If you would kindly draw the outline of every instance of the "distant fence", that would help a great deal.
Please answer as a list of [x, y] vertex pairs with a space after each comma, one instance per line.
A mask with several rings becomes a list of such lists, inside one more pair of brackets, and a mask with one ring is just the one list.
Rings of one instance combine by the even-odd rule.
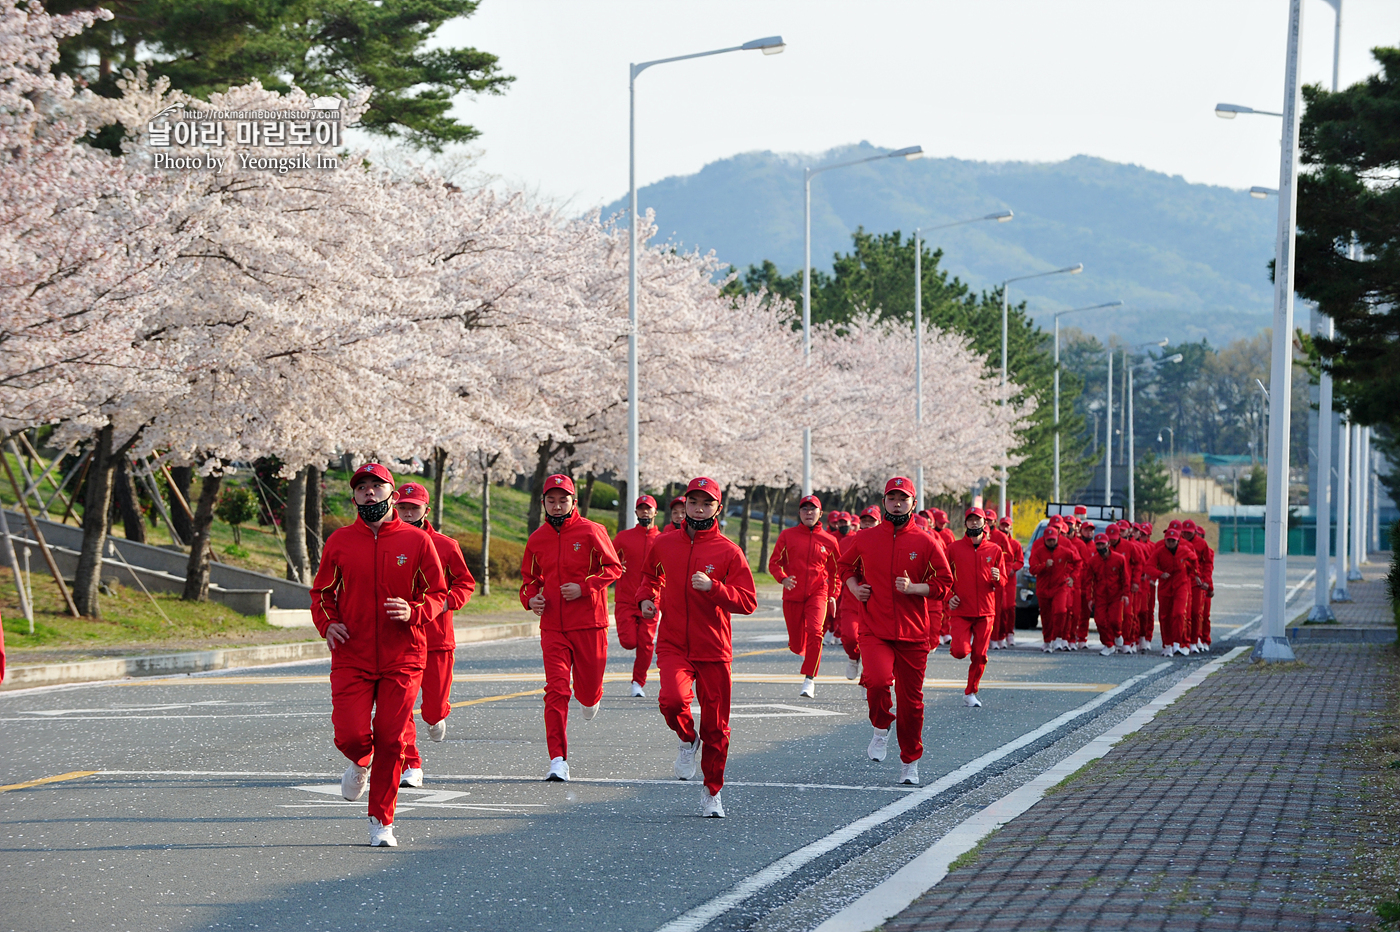
[[[1231, 553], [1264, 554], [1265, 528], [1258, 524], [1238, 524], [1217, 521], [1219, 529], [1219, 553]], [[1311, 525], [1301, 525], [1288, 530], [1287, 554], [1292, 555], [1316, 555], [1316, 528]], [[1335, 545], [1335, 526], [1330, 536]]]

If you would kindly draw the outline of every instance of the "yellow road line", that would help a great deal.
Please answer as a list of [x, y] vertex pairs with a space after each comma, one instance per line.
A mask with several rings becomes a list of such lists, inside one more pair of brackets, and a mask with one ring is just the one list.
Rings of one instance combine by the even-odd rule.
[[775, 653], [790, 653], [789, 648], [777, 648], [773, 649], [768, 649], [751, 651], [734, 654], [734, 658], [753, 656], [757, 655]]
[[90, 770], [86, 771], [76, 771], [37, 779], [9, 785], [0, 786], [0, 793], [28, 788], [85, 777], [99, 773], [99, 771]]
[[[455, 708], [516, 698], [543, 694], [545, 689], [536, 689], [527, 691], [491, 696], [458, 702], [449, 704], [449, 708]], [[421, 716], [421, 707], [413, 709], [413, 714]]]

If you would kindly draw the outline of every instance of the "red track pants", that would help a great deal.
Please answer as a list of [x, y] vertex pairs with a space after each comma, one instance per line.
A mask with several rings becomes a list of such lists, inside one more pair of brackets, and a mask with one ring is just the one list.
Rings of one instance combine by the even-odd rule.
[[822, 655], [824, 628], [829, 601], [824, 591], [801, 599], [784, 599], [782, 603], [784, 618], [787, 627], [790, 651], [803, 657], [801, 672], [804, 677], [816, 677], [820, 668]]
[[1155, 584], [1145, 580], [1141, 584], [1141, 589], [1139, 594], [1138, 619], [1138, 636], [1150, 642], [1154, 635], [1154, 620], [1153, 609], [1156, 601]]
[[560, 757], [567, 759], [567, 722], [571, 674], [573, 687], [572, 695], [577, 697], [581, 705], [592, 706], [601, 701], [603, 677], [607, 656], [607, 628], [591, 628], [568, 631], [541, 630], [541, 642], [546, 680], [544, 713], [548, 751], [551, 758]]
[[369, 814], [387, 826], [393, 822], [405, 748], [405, 733], [413, 725], [412, 712], [422, 676], [422, 670], [395, 671], [378, 674], [351, 668], [331, 670], [332, 720], [336, 747], [357, 766], [371, 766], [368, 805]]
[[859, 660], [860, 656], [859, 639], [859, 617], [856, 610], [843, 605], [838, 616], [838, 626], [837, 635], [847, 656], [851, 660]]
[[[443, 721], [450, 713], [450, 697], [455, 650], [436, 650], [427, 652], [427, 660], [421, 683], [421, 714], [424, 722], [431, 725]], [[416, 743], [416, 723], [411, 717], [405, 739], [404, 766], [408, 768], [422, 768], [422, 761]]]
[[701, 765], [705, 788], [712, 794], [718, 793], [723, 786], [729, 745], [730, 729], [729, 724], [732, 684], [730, 663], [725, 661], [691, 661], [680, 654], [667, 651], [658, 654], [659, 680], [659, 708], [667, 724], [682, 741], [694, 742], [697, 733], [690, 707], [693, 696], [697, 695], [702, 712], [698, 736], [703, 742]]
[[654, 656], [655, 640], [659, 619], [659, 615], [649, 620], [644, 618], [638, 611], [616, 616], [617, 631], [620, 644], [624, 649], [636, 651], [631, 680], [642, 686], [646, 684], [649, 670]]
[[1120, 598], [1106, 601], [1095, 601], [1094, 616], [1101, 643], [1107, 647], [1114, 646], [1118, 637], [1124, 637], [1125, 643], [1128, 639], [1124, 632], [1124, 617], [1125, 607]]
[[1191, 645], [1200, 640], [1204, 640], [1203, 636], [1205, 628], [1205, 612], [1208, 601], [1205, 590], [1192, 585], [1189, 614], [1190, 630], [1188, 640]]
[[1201, 630], [1203, 642], [1209, 646], [1211, 643], [1211, 605], [1213, 600], [1213, 596], [1207, 594], [1204, 600], [1202, 615], [1202, 626]]
[[1044, 641], [1047, 644], [1058, 638], [1069, 640], [1073, 634], [1073, 607], [1077, 599], [1077, 592], [1071, 588], [1063, 588], [1051, 594], [1049, 598], [1042, 597], [1038, 600]]
[[[922, 733], [924, 712], [923, 685], [929, 649], [927, 642], [888, 640], [862, 634], [860, 641], [862, 664], [861, 684], [866, 688], [870, 721], [875, 728], [886, 729], [895, 724], [902, 762], [911, 763], [920, 759], [923, 753]], [[897, 703], [896, 711], [892, 713], [890, 685], [894, 686]]]
[[1190, 601], [1189, 590], [1159, 585], [1158, 590], [1159, 616], [1163, 646], [1173, 644], [1183, 646], [1187, 643], [1185, 639]]
[[991, 616], [956, 616], [952, 617], [952, 639], [950, 651], [953, 658], [960, 659], [970, 656], [970, 666], [965, 694], [975, 694], [978, 690], [981, 678], [986, 667], [993, 620]]

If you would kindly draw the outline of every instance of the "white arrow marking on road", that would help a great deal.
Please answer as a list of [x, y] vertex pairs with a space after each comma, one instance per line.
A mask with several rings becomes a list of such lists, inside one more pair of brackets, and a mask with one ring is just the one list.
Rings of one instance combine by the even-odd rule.
[[[401, 788], [398, 793], [402, 797], [418, 797], [410, 800], [413, 807], [398, 806], [399, 811], [406, 811], [410, 808], [425, 806], [433, 808], [450, 808], [500, 812], [508, 812], [524, 808], [543, 808], [545, 804], [465, 804], [452, 801], [472, 794], [468, 792]], [[340, 784], [327, 785], [299, 785], [295, 789], [337, 797], [341, 796]], [[287, 804], [278, 808], [309, 808], [323, 806], [353, 806], [358, 804], [348, 801], [335, 803]]]

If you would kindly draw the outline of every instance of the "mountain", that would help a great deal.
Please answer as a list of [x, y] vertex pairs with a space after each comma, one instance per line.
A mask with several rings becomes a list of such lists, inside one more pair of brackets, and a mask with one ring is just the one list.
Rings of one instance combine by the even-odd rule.
[[[1174, 343], [1207, 339], [1217, 347], [1271, 324], [1272, 290], [1267, 266], [1274, 253], [1276, 200], [1258, 201], [1244, 191], [1187, 182], [1182, 178], [1086, 155], [1054, 163], [884, 159], [820, 174], [812, 182], [812, 266], [830, 270], [833, 253], [849, 251], [851, 233], [859, 226], [873, 232], [911, 232], [1011, 208], [1014, 221], [973, 223], [928, 233], [931, 244], [945, 249], [942, 267], [980, 291], [1005, 279], [1083, 262], [1083, 274], [1052, 276], [1011, 284], [1011, 300], [1028, 300], [1032, 315], [1048, 328], [1053, 311], [1122, 299], [1124, 308], [1062, 317], [1062, 326], [1076, 326], [1103, 338], [1113, 333], [1133, 343], [1168, 338]], [[668, 178], [639, 190], [640, 209], [654, 208], [661, 237], [688, 249], [714, 250], [720, 259], [741, 269], [768, 257], [785, 272], [801, 268], [803, 243], [803, 168], [889, 152], [864, 142], [813, 156], [754, 151], [712, 163], [694, 175]], [[625, 198], [605, 208], [604, 215], [625, 209]]]

